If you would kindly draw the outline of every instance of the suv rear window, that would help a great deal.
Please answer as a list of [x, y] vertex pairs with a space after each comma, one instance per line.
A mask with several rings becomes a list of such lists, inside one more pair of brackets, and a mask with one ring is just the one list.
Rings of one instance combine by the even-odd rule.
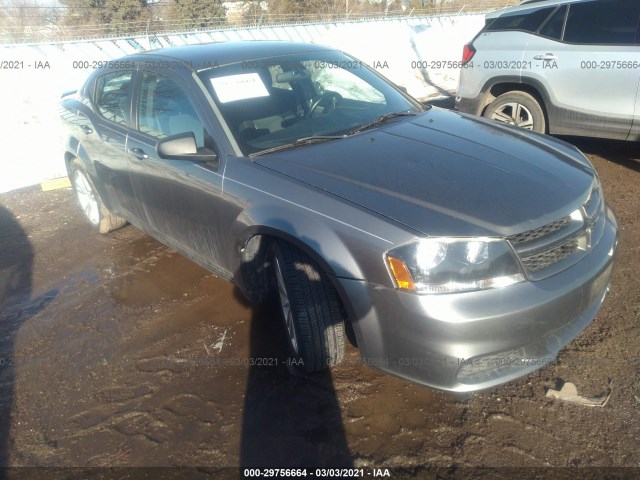
[[529, 10], [524, 13], [520, 11], [506, 14], [495, 19], [485, 27], [485, 31], [495, 31], [516, 30], [530, 32], [536, 32], [542, 24], [557, 7], [553, 6], [551, 7], [546, 7]]
[[613, 0], [604, 2], [588, 2], [571, 4], [569, 10], [564, 36], [564, 42], [582, 44], [594, 44], [627, 45], [635, 43], [640, 13], [640, 3], [628, 0]]
[[565, 23], [565, 19], [567, 8], [566, 4], [558, 9], [546, 23], [542, 27], [539, 32], [540, 35], [557, 40], [560, 40], [562, 37], [563, 28]]

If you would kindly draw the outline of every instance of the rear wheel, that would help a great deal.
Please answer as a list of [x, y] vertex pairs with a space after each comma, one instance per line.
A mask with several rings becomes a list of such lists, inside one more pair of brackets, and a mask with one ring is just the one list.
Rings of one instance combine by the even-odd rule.
[[545, 117], [542, 108], [536, 99], [528, 93], [520, 91], [511, 91], [499, 96], [488, 106], [483, 115], [484, 117], [540, 133], [545, 133], [546, 127]]
[[122, 227], [127, 223], [126, 220], [111, 213], [102, 202], [88, 176], [79, 164], [73, 163], [71, 170], [71, 179], [73, 187], [75, 191], [77, 200], [89, 223], [101, 233], [107, 233]]
[[308, 256], [298, 249], [283, 242], [276, 242], [273, 248], [273, 263], [281, 309], [289, 343], [289, 356], [288, 367], [291, 373], [300, 375], [321, 370], [341, 362], [343, 358], [345, 341], [344, 316], [337, 293], [326, 275]]

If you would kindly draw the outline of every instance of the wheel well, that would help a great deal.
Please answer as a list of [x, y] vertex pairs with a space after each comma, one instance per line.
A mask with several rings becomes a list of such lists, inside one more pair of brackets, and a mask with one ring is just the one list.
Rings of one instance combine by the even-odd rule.
[[349, 315], [346, 308], [345, 295], [326, 261], [317, 255], [315, 251], [299, 240], [290, 238], [277, 232], [257, 233], [250, 236], [245, 242], [240, 251], [241, 258], [240, 275], [243, 290], [249, 299], [255, 302], [267, 300], [276, 287], [274, 282], [271, 268], [270, 247], [276, 241], [285, 242], [306, 254], [329, 279], [337, 293], [345, 319], [345, 324], [348, 323]]
[[323, 272], [331, 276], [335, 275], [328, 263], [306, 244], [298, 239], [278, 230], [269, 229], [269, 231], [262, 231], [257, 233], [253, 233], [247, 236], [241, 248], [241, 261], [244, 263], [253, 263], [268, 260], [269, 248], [272, 243], [276, 241], [280, 241], [285, 242], [300, 250], [310, 257], [318, 266]]
[[548, 126], [548, 116], [545, 102], [542, 96], [536, 87], [528, 84], [522, 83], [504, 82], [506, 83], [499, 83], [492, 86], [487, 93], [485, 101], [480, 114], [483, 116], [488, 106], [500, 95], [513, 91], [522, 91], [527, 93], [534, 97], [538, 102], [542, 110], [545, 117], [545, 121]]

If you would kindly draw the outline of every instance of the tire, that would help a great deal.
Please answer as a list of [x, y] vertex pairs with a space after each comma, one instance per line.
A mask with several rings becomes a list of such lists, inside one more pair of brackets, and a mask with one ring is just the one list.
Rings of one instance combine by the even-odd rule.
[[93, 184], [83, 168], [82, 168], [77, 161], [71, 165], [70, 172], [70, 178], [78, 203], [86, 218], [93, 227], [101, 233], [108, 233], [123, 227], [127, 222], [126, 220], [113, 214], [109, 211], [101, 200]]
[[325, 369], [342, 361], [344, 355], [345, 335], [343, 311], [336, 291], [324, 272], [302, 251], [284, 242], [276, 242], [273, 247], [273, 264], [282, 315], [288, 339], [289, 357], [287, 364], [290, 372], [295, 375], [301, 375]]
[[544, 113], [540, 104], [533, 96], [528, 93], [521, 91], [511, 91], [499, 96], [488, 106], [483, 114], [484, 117], [540, 133], [545, 133], [546, 129], [546, 123]]

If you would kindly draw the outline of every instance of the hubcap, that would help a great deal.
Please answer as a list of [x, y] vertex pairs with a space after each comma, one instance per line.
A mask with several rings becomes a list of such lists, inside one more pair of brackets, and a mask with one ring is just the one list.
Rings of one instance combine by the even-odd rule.
[[276, 276], [280, 301], [286, 328], [292, 347], [295, 353], [298, 354], [298, 341], [296, 332], [294, 326], [294, 321], [290, 303], [285, 285], [280, 263], [276, 257], [275, 264]]
[[84, 174], [80, 170], [76, 170], [74, 176], [74, 184], [78, 201], [84, 213], [91, 224], [98, 225], [100, 219], [98, 202], [95, 194]]
[[510, 102], [499, 107], [493, 114], [491, 118], [498, 121], [523, 128], [529, 130], [533, 130], [533, 116], [529, 110], [526, 107], [519, 103], [514, 102]]

